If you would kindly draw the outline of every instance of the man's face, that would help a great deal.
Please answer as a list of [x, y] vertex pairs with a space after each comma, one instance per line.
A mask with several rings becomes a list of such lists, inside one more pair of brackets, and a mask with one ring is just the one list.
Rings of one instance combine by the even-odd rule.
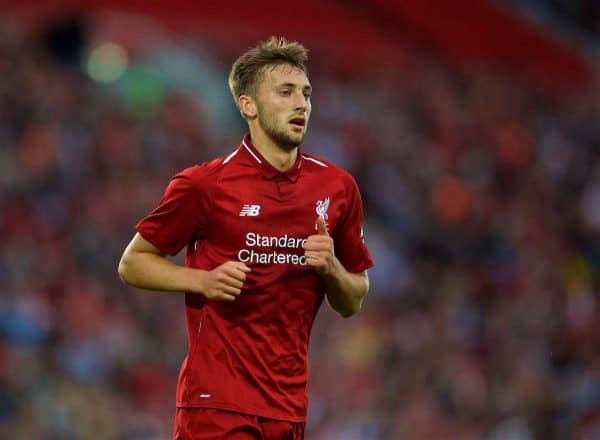
[[302, 142], [306, 133], [311, 110], [310, 94], [312, 90], [306, 74], [301, 70], [286, 64], [273, 67], [267, 67], [263, 74], [262, 80], [259, 84], [256, 99], [258, 123], [267, 135], [280, 147], [289, 150], [299, 146]]

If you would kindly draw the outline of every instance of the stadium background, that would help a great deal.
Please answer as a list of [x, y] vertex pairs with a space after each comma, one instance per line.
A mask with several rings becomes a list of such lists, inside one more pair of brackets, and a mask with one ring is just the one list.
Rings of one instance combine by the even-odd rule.
[[223, 2], [219, 5], [182, 0], [155, 3], [130, 0], [46, 1], [0, 1], [0, 438], [15, 439], [164, 439], [171, 433], [176, 375], [186, 348], [182, 296], [146, 292], [123, 286], [116, 275], [117, 261], [139, 218], [155, 205], [169, 178], [184, 167], [232, 151], [245, 130], [227, 91], [226, 78], [231, 61], [245, 48], [272, 34], [300, 40], [311, 49], [310, 72], [314, 90], [314, 111], [305, 149], [340, 164], [355, 174], [364, 195], [366, 239], [377, 263], [371, 275], [372, 290], [360, 315], [344, 321], [324, 306], [318, 315], [311, 344], [308, 440], [451, 439], [600, 439], [600, 325], [599, 314], [600, 216], [600, 97], [598, 79], [600, 8], [595, 0], [389, 1]]

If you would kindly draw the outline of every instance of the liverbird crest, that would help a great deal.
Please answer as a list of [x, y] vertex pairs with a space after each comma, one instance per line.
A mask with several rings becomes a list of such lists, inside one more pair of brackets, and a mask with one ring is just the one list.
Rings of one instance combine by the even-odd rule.
[[323, 200], [318, 200], [316, 203], [316, 211], [317, 215], [327, 221], [328, 217], [327, 211], [330, 203], [330, 199], [331, 198], [327, 197]]

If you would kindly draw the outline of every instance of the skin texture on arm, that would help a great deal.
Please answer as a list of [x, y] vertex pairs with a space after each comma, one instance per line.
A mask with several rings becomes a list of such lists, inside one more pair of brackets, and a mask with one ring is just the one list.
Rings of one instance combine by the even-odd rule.
[[309, 236], [304, 246], [307, 264], [315, 269], [325, 280], [327, 288], [327, 299], [331, 307], [343, 317], [348, 317], [357, 313], [361, 308], [363, 300], [369, 290], [369, 283], [367, 272], [353, 273], [347, 271], [335, 255], [333, 239], [329, 235], [324, 221], [320, 216], [317, 221], [318, 234]]
[[233, 301], [241, 292], [249, 268], [241, 262], [229, 261], [209, 271], [179, 266], [168, 260], [162, 252], [137, 232], [122, 255], [118, 268], [118, 273], [122, 281], [132, 286], [151, 290], [198, 293], [203, 294], [210, 299], [226, 301]]

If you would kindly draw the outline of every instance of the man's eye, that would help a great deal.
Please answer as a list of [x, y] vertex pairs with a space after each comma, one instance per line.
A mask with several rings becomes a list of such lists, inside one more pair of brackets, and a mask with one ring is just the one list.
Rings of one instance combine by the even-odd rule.
[[311, 97], [311, 93], [305, 92], [304, 94], [305, 98], [309, 99]]
[[289, 96], [290, 94], [290, 90], [281, 90], [280, 93], [283, 96]]

